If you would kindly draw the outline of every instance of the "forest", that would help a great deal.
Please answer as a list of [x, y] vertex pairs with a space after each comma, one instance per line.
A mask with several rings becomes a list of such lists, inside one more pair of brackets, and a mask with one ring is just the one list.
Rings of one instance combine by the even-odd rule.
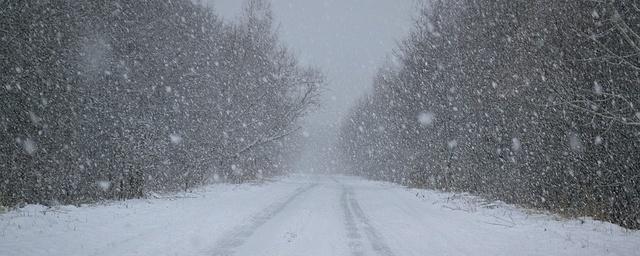
[[154, 255], [271, 256], [295, 255], [460, 256], [528, 255], [533, 256], [628, 256], [640, 253], [640, 0], [84, 0], [0, 0], [0, 255], [35, 256], [47, 255], [90, 256]]
[[283, 173], [289, 169], [288, 161], [299, 146], [299, 121], [315, 104], [324, 77], [318, 70], [300, 65], [296, 58], [278, 38], [269, 1], [247, 0], [242, 16], [235, 22], [222, 21], [210, 7], [187, 0], [161, 1], [83, 1], [65, 0], [61, 1], [1, 1], [0, 16], [0, 121], [0, 207], [39, 203], [46, 205], [89, 203], [100, 200], [138, 198], [151, 191], [158, 192], [184, 190], [213, 182], [241, 182]]
[[[144, 197], [153, 192], [185, 191], [216, 182], [239, 183], [290, 173], [305, 144], [301, 121], [318, 105], [325, 79], [319, 68], [304, 66], [281, 39], [269, 0], [247, 0], [238, 20], [223, 20], [212, 7], [191, 0], [82, 2], [68, 1], [6, 1], [0, 12], [0, 181], [0, 206], [77, 204]], [[640, 224], [640, 6], [635, 1], [422, 0], [410, 34], [400, 42], [378, 71], [370, 90], [342, 120], [336, 150], [322, 149], [322, 157], [347, 174], [423, 188], [471, 194], [572, 217], [588, 216], [638, 230]]]
[[381, 66], [373, 84], [373, 91], [359, 101], [342, 123], [339, 145], [341, 160], [352, 174], [414, 186], [457, 192], [467, 192], [532, 208], [546, 210], [566, 216], [589, 216], [631, 228], [640, 228], [640, 6], [637, 1], [618, 1], [434, 0], [425, 5], [416, 19], [411, 34], [400, 43], [385, 65]]

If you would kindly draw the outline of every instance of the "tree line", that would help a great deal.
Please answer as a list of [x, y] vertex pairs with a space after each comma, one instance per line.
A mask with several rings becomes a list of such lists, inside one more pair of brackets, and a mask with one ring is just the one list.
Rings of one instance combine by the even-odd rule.
[[105, 199], [123, 199], [143, 196], [145, 192], [187, 189], [213, 181], [239, 182], [276, 174], [285, 170], [298, 136], [297, 122], [315, 102], [322, 76], [317, 70], [302, 66], [279, 40], [269, 2], [264, 0], [250, 0], [245, 3], [242, 17], [236, 22], [224, 22], [209, 8], [188, 0], [160, 1], [78, 1], [0, 1], [0, 122], [0, 205], [10, 206], [23, 203], [79, 203]]
[[453, 191], [465, 191], [530, 207], [549, 210], [571, 216], [590, 216], [632, 228], [640, 228], [640, 7], [635, 1], [585, 1], [467, 0], [448, 1], [434, 0], [425, 5], [416, 19], [411, 34], [401, 42], [387, 64], [380, 68], [371, 93], [359, 101], [342, 125], [339, 144], [344, 160], [354, 174], [411, 185]]

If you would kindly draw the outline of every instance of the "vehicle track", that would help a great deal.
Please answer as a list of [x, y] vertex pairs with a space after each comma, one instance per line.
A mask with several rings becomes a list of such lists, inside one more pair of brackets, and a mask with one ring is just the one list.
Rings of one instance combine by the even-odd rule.
[[[353, 189], [342, 184], [341, 207], [344, 212], [345, 220], [345, 224], [347, 231], [347, 235], [349, 239], [349, 246], [354, 256], [366, 255], [366, 248], [362, 247], [364, 246], [361, 232], [363, 230], [369, 243], [374, 252], [378, 255], [387, 256], [395, 256], [377, 230], [373, 227], [361, 208], [354, 195]], [[334, 179], [334, 181], [339, 182]]]
[[297, 189], [288, 197], [285, 200], [276, 202], [270, 205], [252, 217], [249, 223], [235, 227], [221, 237], [224, 237], [217, 241], [211, 254], [215, 256], [229, 256], [234, 254], [234, 250], [244, 244], [246, 240], [252, 236], [255, 231], [281, 212], [296, 199], [318, 185], [317, 182]]

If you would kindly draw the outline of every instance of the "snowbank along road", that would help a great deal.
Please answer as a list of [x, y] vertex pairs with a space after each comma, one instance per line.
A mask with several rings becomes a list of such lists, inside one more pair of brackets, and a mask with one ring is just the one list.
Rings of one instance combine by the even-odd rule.
[[563, 220], [547, 214], [532, 213], [506, 204], [486, 202], [474, 197], [407, 188], [387, 183], [367, 181], [359, 178], [340, 176], [295, 175], [276, 181], [258, 185], [217, 185], [205, 188], [198, 192], [93, 206], [45, 208], [40, 206], [32, 206], [0, 215], [0, 255], [209, 255], [418, 255], [637, 255], [640, 250], [640, 233], [623, 229], [615, 225], [591, 220]]

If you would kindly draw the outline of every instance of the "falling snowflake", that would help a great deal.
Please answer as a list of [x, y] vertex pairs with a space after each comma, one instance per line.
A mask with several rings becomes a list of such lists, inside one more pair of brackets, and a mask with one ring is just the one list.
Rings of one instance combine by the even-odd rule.
[[37, 145], [36, 144], [32, 139], [28, 138], [23, 141], [23, 147], [26, 153], [30, 155], [33, 155], [37, 149]]
[[597, 146], [598, 145], [602, 144], [603, 140], [601, 136], [596, 136], [595, 140], [594, 138], [594, 142]]
[[574, 133], [571, 133], [569, 137], [569, 145], [571, 149], [572, 150], [578, 152], [582, 152], [584, 148], [581, 139], [580, 139], [578, 134]]
[[421, 112], [418, 116], [417, 118], [419, 123], [423, 126], [432, 126], [435, 118], [435, 115], [431, 112]]
[[36, 115], [36, 114], [31, 111], [28, 112], [30, 118], [33, 123], [37, 125], [41, 120], [42, 122], [42, 119]]
[[238, 166], [234, 164], [235, 165], [231, 165], [231, 168], [234, 175], [238, 176], [243, 174], [243, 173], [242, 169], [238, 167]]
[[182, 143], [183, 139], [180, 135], [176, 134], [172, 134], [171, 133], [170, 138], [171, 143], [177, 145]]
[[449, 140], [447, 144], [448, 148], [452, 150], [452, 149], [456, 148], [458, 144], [457, 140]]
[[105, 192], [108, 191], [111, 186], [111, 182], [105, 180], [101, 180], [96, 183], [101, 190]]
[[596, 81], [595, 83], [594, 81], [594, 88], [593, 88], [596, 95], [602, 95], [603, 93], [603, 89], [601, 85]]
[[512, 143], [511, 147], [513, 151], [520, 151], [521, 147], [521, 143], [519, 139], [518, 138], [514, 138], [512, 139]]

